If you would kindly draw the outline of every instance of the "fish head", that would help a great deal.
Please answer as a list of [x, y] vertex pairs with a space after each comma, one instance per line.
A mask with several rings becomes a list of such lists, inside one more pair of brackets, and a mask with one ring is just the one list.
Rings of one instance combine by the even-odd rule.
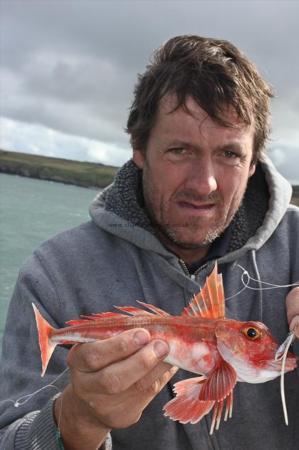
[[[271, 334], [266, 325], [260, 322], [248, 321], [250, 322], [243, 322], [226, 319], [218, 322], [215, 331], [217, 342], [217, 348], [223, 359], [229, 363], [236, 370], [238, 377], [238, 381], [244, 381], [250, 383], [262, 383], [273, 379], [281, 375], [282, 365], [282, 361], [275, 358], [276, 353], [279, 347], [277, 340]], [[288, 352], [285, 363], [284, 371], [288, 372], [293, 370], [297, 367], [296, 358], [291, 352]]]

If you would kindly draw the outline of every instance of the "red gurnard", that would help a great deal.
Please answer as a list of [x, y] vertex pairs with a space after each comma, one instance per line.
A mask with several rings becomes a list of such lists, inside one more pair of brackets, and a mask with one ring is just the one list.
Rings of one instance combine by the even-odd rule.
[[[191, 301], [180, 316], [172, 316], [156, 306], [139, 302], [147, 310], [131, 306], [123, 307], [115, 307], [121, 312], [107, 312], [84, 316], [80, 319], [67, 322], [69, 326], [59, 329], [52, 328], [42, 316], [33, 304], [37, 325], [42, 363], [42, 376], [44, 375], [49, 361], [56, 345], [83, 343], [106, 339], [128, 329], [140, 327], [147, 329], [153, 338], [163, 339], [169, 343], [170, 351], [164, 361], [202, 376], [180, 381], [174, 385], [175, 397], [164, 406], [165, 415], [182, 423], [196, 423], [214, 408], [210, 433], [219, 428], [223, 410], [225, 405], [224, 421], [232, 415], [233, 391], [237, 382], [262, 383], [278, 377], [282, 369], [282, 361], [274, 358], [279, 345], [264, 324], [259, 322], [242, 322], [225, 318], [224, 294], [222, 275], [217, 273], [216, 265], [202, 289]], [[288, 372], [296, 368], [296, 357], [288, 352], [283, 371]]]

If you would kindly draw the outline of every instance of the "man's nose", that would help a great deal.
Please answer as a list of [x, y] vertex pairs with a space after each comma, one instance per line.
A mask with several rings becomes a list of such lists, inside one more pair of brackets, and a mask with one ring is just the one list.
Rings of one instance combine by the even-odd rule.
[[217, 181], [215, 169], [211, 161], [205, 161], [202, 159], [199, 161], [194, 162], [190, 168], [186, 182], [186, 187], [197, 191], [197, 193], [201, 195], [206, 196], [217, 190]]

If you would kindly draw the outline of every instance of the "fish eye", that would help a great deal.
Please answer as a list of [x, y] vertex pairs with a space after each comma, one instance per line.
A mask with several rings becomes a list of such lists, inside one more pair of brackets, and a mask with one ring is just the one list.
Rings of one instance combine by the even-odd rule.
[[261, 334], [259, 330], [251, 326], [244, 329], [242, 331], [245, 336], [251, 340], [255, 340], [259, 338], [260, 338]]

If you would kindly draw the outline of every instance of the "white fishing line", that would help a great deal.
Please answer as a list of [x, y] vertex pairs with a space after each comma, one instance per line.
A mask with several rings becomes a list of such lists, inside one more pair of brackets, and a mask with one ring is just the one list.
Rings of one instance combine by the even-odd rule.
[[[244, 271], [241, 277], [242, 285], [243, 283], [243, 288], [231, 296], [227, 297], [225, 297], [225, 300], [229, 300], [237, 296], [245, 290], [248, 286], [250, 281], [250, 277], [247, 271], [246, 272], [244, 268]], [[246, 274], [247, 278], [247, 283], [244, 282], [243, 279]]]
[[295, 338], [295, 336], [293, 332], [292, 331], [284, 342], [285, 346], [284, 352], [282, 358], [281, 374], [280, 383], [281, 397], [284, 415], [286, 425], [288, 425], [288, 416], [285, 397], [284, 379], [285, 371], [285, 366], [286, 362], [287, 354], [291, 345]]
[[[246, 269], [239, 264], [237, 264], [237, 268], [238, 266], [243, 272], [241, 276], [241, 281], [243, 285], [243, 286], [239, 291], [234, 294], [230, 296], [225, 298], [225, 300], [229, 300], [237, 296], [241, 293], [246, 289], [254, 290], [259, 291], [289, 287], [294, 287], [299, 286], [299, 282], [291, 283], [293, 284], [279, 285], [275, 284], [256, 279], [256, 278], [252, 277]], [[255, 287], [250, 285], [250, 282], [258, 283], [259, 285], [263, 285], [266, 287]]]
[[56, 383], [69, 369], [70, 368], [66, 368], [62, 373], [55, 378], [53, 382], [47, 385], [40, 388], [32, 393], [24, 395], [15, 400], [9, 399], [7, 399], [7, 402], [9, 402], [13, 403], [13, 406], [17, 408], [24, 405], [25, 404], [29, 401], [36, 395], [42, 391], [46, 389], [53, 388], [60, 392], [60, 389], [53, 383]]
[[[282, 288], [299, 286], [299, 282], [291, 283], [292, 284], [279, 285], [263, 281], [250, 276], [250, 275], [246, 269], [239, 264], [237, 264], [238, 267], [243, 270], [243, 273], [241, 277], [241, 280], [245, 289], [245, 287], [254, 290], [265, 290]], [[249, 286], [250, 281], [261, 284], [266, 286], [268, 287], [257, 287]], [[245, 275], [248, 279], [248, 282], [246, 283], [245, 284], [244, 279]]]

